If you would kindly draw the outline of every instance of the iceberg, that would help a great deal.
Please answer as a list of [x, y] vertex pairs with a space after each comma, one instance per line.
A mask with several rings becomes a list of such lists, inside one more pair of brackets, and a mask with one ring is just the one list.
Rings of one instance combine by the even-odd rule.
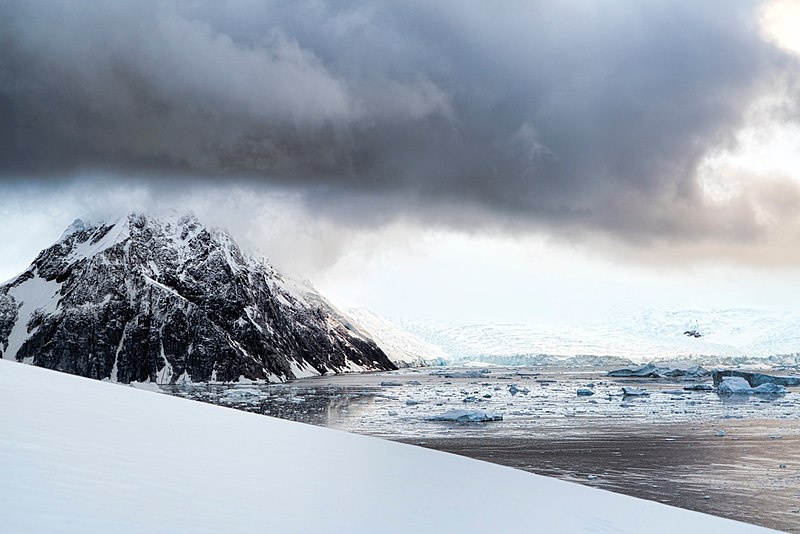
[[682, 378], [691, 379], [700, 378], [708, 376], [711, 372], [699, 365], [691, 367], [687, 369], [663, 367], [659, 367], [651, 362], [643, 366], [631, 368], [624, 368], [610, 371], [606, 374], [611, 377], [627, 377], [650, 378]]
[[750, 386], [754, 388], [764, 384], [773, 384], [787, 387], [800, 386], [800, 377], [790, 376], [776, 376], [759, 373], [735, 370], [725, 370], [717, 369], [712, 372], [713, 381], [715, 386], [719, 386], [727, 377], [738, 377], [744, 379]]
[[428, 420], [435, 421], [468, 422], [477, 422], [498, 421], [503, 420], [503, 416], [498, 414], [494, 414], [482, 411], [464, 410], [455, 409], [457, 410], [451, 410], [435, 416], [433, 416]]
[[645, 378], [652, 377], [654, 378], [661, 377], [660, 368], [651, 363], [635, 368], [626, 368], [609, 371], [607, 375], [611, 377], [638, 377]]
[[689, 391], [712, 391], [713, 389], [712, 385], [706, 384], [693, 384], [683, 388], [684, 390]]
[[636, 388], [632, 387], [622, 387], [623, 396], [649, 396], [650, 393], [643, 389]]
[[718, 387], [718, 393], [723, 395], [742, 394], [756, 394], [779, 395], [785, 395], [786, 391], [783, 385], [768, 383], [762, 384], [756, 387], [752, 387], [744, 378], [737, 376], [724, 377]]

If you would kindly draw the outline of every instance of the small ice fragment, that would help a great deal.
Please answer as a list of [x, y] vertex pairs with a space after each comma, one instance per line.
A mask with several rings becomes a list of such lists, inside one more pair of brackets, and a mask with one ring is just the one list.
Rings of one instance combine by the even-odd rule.
[[712, 385], [706, 384], [694, 384], [684, 387], [683, 389], [687, 391], [712, 391], [713, 389]]
[[595, 475], [591, 474], [587, 476], [588, 481], [589, 480], [594, 480], [598, 478], [597, 475]]
[[623, 396], [649, 396], [650, 393], [643, 389], [636, 388], [632, 387], [622, 387]]
[[580, 396], [589, 396], [594, 395], [594, 391], [588, 388], [578, 388], [577, 391], [577, 395]]
[[722, 437], [726, 436], [727, 432], [724, 430], [719, 430], [716, 434], [717, 437]]

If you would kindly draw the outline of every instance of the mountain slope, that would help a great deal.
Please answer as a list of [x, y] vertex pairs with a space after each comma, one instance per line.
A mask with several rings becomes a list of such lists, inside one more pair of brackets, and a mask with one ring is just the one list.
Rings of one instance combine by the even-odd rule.
[[193, 215], [161, 221], [139, 214], [132, 214], [115, 222], [92, 225], [77, 220], [54, 245], [43, 251], [25, 272], [0, 288], [0, 347], [3, 357], [88, 377], [122, 382], [233, 381], [241, 378], [277, 381], [332, 372], [393, 369], [393, 365], [373, 341], [342, 321], [341, 314], [311, 288], [284, 278], [265, 261], [245, 256], [226, 232], [205, 229]]

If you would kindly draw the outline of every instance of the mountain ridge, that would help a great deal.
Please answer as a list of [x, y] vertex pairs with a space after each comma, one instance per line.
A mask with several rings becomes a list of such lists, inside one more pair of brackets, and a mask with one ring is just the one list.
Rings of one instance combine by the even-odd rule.
[[76, 220], [56, 243], [42, 251], [27, 270], [0, 287], [0, 348], [3, 357], [84, 376], [121, 382], [234, 381], [241, 379], [279, 381], [334, 372], [394, 369], [394, 365], [367, 334], [348, 322], [347, 318], [311, 287], [281, 276], [266, 260], [244, 254], [232, 238], [221, 229], [206, 229], [193, 214], [159, 219], [140, 213], [131, 213], [114, 221], [93, 223]]

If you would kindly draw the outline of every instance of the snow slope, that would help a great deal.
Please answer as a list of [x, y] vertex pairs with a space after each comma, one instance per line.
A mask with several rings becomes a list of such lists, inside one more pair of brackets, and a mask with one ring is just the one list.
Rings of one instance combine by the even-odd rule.
[[343, 532], [605, 532], [624, 533], [725, 532], [730, 534], [768, 530], [425, 449], [262, 416], [77, 377], [7, 361], [0, 361], [0, 501], [2, 505], [0, 532], [6, 533]]

